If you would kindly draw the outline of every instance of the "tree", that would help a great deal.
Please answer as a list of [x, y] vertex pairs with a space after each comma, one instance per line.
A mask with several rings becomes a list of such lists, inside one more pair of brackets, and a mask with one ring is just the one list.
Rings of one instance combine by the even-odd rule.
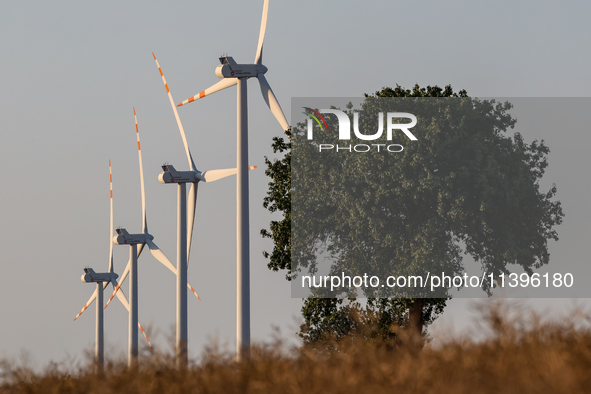
[[[270, 253], [266, 251], [263, 252], [264, 257], [269, 259], [268, 268], [274, 271], [287, 270], [286, 279], [291, 281], [291, 142], [286, 142], [282, 137], [274, 137], [272, 146], [274, 153], [285, 153], [284, 157], [280, 160], [275, 159], [272, 163], [266, 156], [265, 161], [267, 167], [265, 174], [273, 179], [269, 184], [269, 191], [264, 199], [263, 206], [270, 211], [274, 212], [278, 211], [282, 212], [283, 218], [281, 221], [271, 221], [270, 226], [270, 232], [265, 229], [261, 229], [261, 236], [268, 238], [272, 238], [274, 245], [273, 251]], [[291, 140], [291, 129], [284, 131], [289, 141]]]
[[[308, 243], [327, 243], [331, 254], [337, 258], [335, 268], [362, 271], [376, 259], [389, 260], [392, 267], [414, 274], [420, 265], [428, 263], [454, 273], [461, 272], [462, 253], [470, 254], [488, 272], [507, 273], [507, 264], [520, 264], [528, 273], [549, 261], [546, 241], [558, 238], [554, 226], [560, 224], [564, 215], [559, 201], [551, 201], [556, 192], [555, 185], [546, 193], [540, 191], [538, 182], [547, 166], [548, 147], [535, 141], [528, 145], [518, 132], [512, 138], [503, 134], [516, 123], [509, 113], [512, 105], [468, 98], [465, 91], [454, 93], [451, 86], [421, 88], [417, 85], [411, 90], [385, 88], [366, 98], [363, 108], [366, 114], [374, 115], [383, 110], [377, 97], [457, 97], [453, 100], [405, 101], [410, 113], [419, 106], [427, 118], [420, 144], [410, 145], [405, 156], [383, 155], [374, 163], [361, 162], [362, 155], [340, 155], [339, 171], [333, 171], [329, 177], [305, 180], [323, 197], [318, 199], [310, 194], [310, 205], [317, 209], [305, 224], [312, 229]], [[380, 293], [368, 288], [363, 290], [369, 298], [366, 306], [336, 298], [306, 299], [302, 310], [305, 321], [299, 334], [308, 342], [320, 341], [327, 332], [342, 338], [354, 329], [358, 313], [373, 316], [378, 323], [370, 337], [385, 338], [390, 335], [389, 327], [393, 324], [412, 327], [417, 333], [422, 333], [423, 324], [432, 322], [445, 306], [446, 298], [379, 298]], [[314, 256], [307, 255], [291, 264], [291, 223], [291, 148], [292, 136], [303, 135], [303, 127], [296, 127], [287, 133], [290, 142], [275, 137], [273, 147], [275, 152], [287, 152], [283, 160], [267, 161], [267, 173], [273, 180], [263, 206], [273, 211], [283, 211], [284, 220], [271, 223], [271, 232], [262, 229], [263, 236], [274, 238], [273, 253], [263, 253], [270, 258], [269, 269], [286, 269], [288, 281], [301, 269], [316, 270]], [[387, 168], [389, 187], [384, 189], [375, 174]], [[369, 211], [389, 212], [379, 220], [364, 220]], [[429, 122], [429, 114], [440, 119], [443, 112], [443, 121]], [[327, 195], [338, 195], [339, 204]], [[385, 227], [389, 238], [383, 238]], [[335, 226], [334, 217], [341, 218]]]

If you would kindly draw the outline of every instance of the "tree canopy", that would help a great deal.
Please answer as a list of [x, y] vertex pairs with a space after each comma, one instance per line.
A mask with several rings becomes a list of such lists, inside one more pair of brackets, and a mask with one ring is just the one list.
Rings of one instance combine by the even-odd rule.
[[[317, 245], [325, 245], [333, 260], [331, 272], [363, 273], [371, 269], [382, 274], [393, 270], [407, 274], [416, 274], [431, 270], [443, 270], [452, 274], [462, 273], [462, 255], [469, 254], [487, 272], [508, 274], [508, 265], [521, 266], [527, 273], [549, 262], [548, 239], [558, 240], [555, 225], [560, 224], [564, 215], [559, 201], [553, 201], [556, 186], [547, 191], [540, 191], [539, 182], [546, 168], [549, 149], [543, 142], [526, 143], [520, 134], [506, 135], [517, 121], [510, 115], [511, 104], [470, 98], [464, 90], [454, 94], [452, 86], [420, 88], [417, 84], [412, 90], [385, 88], [366, 98], [360, 111], [369, 129], [377, 128], [377, 114], [388, 110], [381, 97], [404, 97], [409, 99], [396, 101], [397, 112], [421, 113], [416, 133], [419, 139], [410, 143], [404, 134], [392, 136], [392, 143], [404, 144], [404, 152], [369, 156], [360, 154], [323, 155], [321, 164], [311, 142], [292, 139], [306, 135], [303, 123], [287, 131], [288, 140], [274, 138], [274, 152], [286, 152], [283, 160], [267, 161], [267, 174], [273, 179], [263, 205], [270, 210], [283, 212], [283, 220], [271, 222], [270, 232], [262, 229], [263, 236], [274, 238], [273, 253], [264, 253], [270, 259], [269, 268], [287, 270], [287, 280], [306, 270], [313, 273], [317, 268]], [[356, 296], [345, 289], [337, 298], [310, 298], [305, 300], [302, 310], [305, 322], [299, 334], [308, 342], [318, 341], [328, 334], [342, 338], [359, 324], [359, 313], [377, 324], [369, 337], [390, 338], [392, 323], [404, 326], [413, 325], [421, 332], [423, 323], [431, 323], [443, 310], [448, 292], [437, 298], [419, 298], [412, 294], [405, 298], [386, 298], [382, 289], [363, 287], [363, 291], [368, 300], [365, 306], [342, 299]], [[296, 207], [295, 221], [306, 229], [304, 236], [298, 233], [298, 241], [308, 247], [297, 246], [292, 250], [292, 201]], [[293, 141], [298, 141], [297, 156], [291, 157]], [[294, 184], [299, 197], [291, 201]], [[292, 174], [292, 158], [299, 170]], [[349, 107], [346, 112], [352, 117], [356, 111]], [[351, 144], [365, 142], [352, 137]], [[325, 136], [324, 142], [330, 143], [331, 136]], [[412, 100], [427, 97], [440, 99]], [[339, 142], [335, 133], [333, 143]]]

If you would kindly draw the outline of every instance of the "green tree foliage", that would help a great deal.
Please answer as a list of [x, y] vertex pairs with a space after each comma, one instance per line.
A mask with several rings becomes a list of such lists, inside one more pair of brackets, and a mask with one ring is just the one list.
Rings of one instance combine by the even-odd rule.
[[264, 199], [263, 206], [272, 212], [280, 211], [284, 218], [280, 221], [271, 221], [270, 226], [270, 232], [265, 229], [261, 229], [261, 236], [273, 239], [274, 248], [271, 253], [264, 251], [263, 255], [271, 260], [268, 264], [268, 268], [274, 271], [283, 270], [287, 270], [286, 280], [291, 280], [291, 140], [291, 129], [287, 129], [285, 132], [289, 141], [285, 141], [284, 138], [274, 137], [272, 146], [274, 153], [285, 153], [284, 157], [280, 160], [275, 160], [272, 162], [265, 156], [265, 162], [267, 166], [265, 174], [273, 179], [269, 184], [269, 191]]
[[[461, 273], [463, 252], [471, 255], [488, 272], [507, 272], [507, 264], [519, 265], [529, 272], [549, 262], [547, 240], [558, 239], [554, 226], [561, 223], [563, 214], [559, 201], [551, 201], [556, 192], [555, 185], [547, 192], [540, 192], [538, 182], [547, 166], [548, 147], [535, 141], [528, 145], [518, 132], [511, 138], [504, 133], [516, 123], [509, 113], [511, 104], [469, 99], [465, 91], [454, 93], [451, 86], [420, 88], [417, 84], [412, 90], [385, 88], [367, 97], [362, 109], [370, 120], [385, 110], [375, 98], [388, 97], [456, 97], [452, 100], [405, 101], [408, 107], [398, 111], [411, 112], [419, 106], [422, 113], [431, 114], [437, 122], [424, 121], [420, 143], [405, 145], [405, 155], [380, 155], [367, 164], [361, 155], [339, 155], [338, 171], [326, 171], [326, 177], [308, 179], [299, 186], [313, 188], [308, 205], [317, 209], [304, 225], [311, 230], [305, 243], [311, 245], [325, 243], [335, 260], [334, 273], [344, 269], [358, 273], [367, 272], [367, 267], [379, 261], [390, 261], [384, 268], [414, 275], [420, 269], [442, 269], [451, 274]], [[359, 331], [363, 322], [371, 328], [362, 332], [367, 339], [387, 340], [393, 336], [392, 326], [411, 326], [419, 333], [444, 310], [446, 298], [381, 298], [380, 293], [368, 288], [363, 290], [369, 298], [364, 307], [352, 299], [332, 298], [305, 299], [302, 311], [304, 319], [300, 334], [310, 344], [329, 336], [337, 340]], [[291, 262], [291, 162], [292, 134], [304, 133], [303, 126], [287, 132], [288, 140], [274, 138], [273, 151], [286, 153], [282, 160], [268, 161], [266, 174], [273, 179], [263, 205], [270, 210], [283, 212], [283, 221], [271, 222], [271, 231], [261, 230], [262, 235], [274, 239], [274, 252], [263, 254], [270, 259], [269, 269], [286, 269], [288, 281], [302, 269], [315, 272], [314, 249]], [[381, 212], [380, 218], [368, 220], [369, 212]]]

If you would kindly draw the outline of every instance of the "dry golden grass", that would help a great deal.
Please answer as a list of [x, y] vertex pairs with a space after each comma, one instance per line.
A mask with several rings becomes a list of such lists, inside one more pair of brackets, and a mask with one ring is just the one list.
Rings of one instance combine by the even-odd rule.
[[395, 346], [372, 343], [353, 338], [336, 345], [337, 351], [327, 352], [304, 348], [287, 351], [276, 345], [256, 346], [247, 362], [235, 363], [232, 356], [214, 349], [207, 351], [200, 362], [183, 371], [176, 371], [169, 356], [156, 356], [141, 365], [138, 372], [129, 372], [123, 363], [108, 363], [104, 376], [93, 375], [91, 366], [67, 373], [56, 366], [49, 367], [44, 373], [36, 374], [24, 367], [3, 366], [8, 372], [0, 389], [1, 393], [296, 393], [446, 393], [591, 393], [591, 332], [585, 323], [586, 317], [575, 311], [559, 322], [542, 322], [537, 315], [518, 311], [516, 318], [508, 318], [508, 309], [500, 304], [487, 309], [482, 321], [483, 329], [490, 330], [487, 338], [479, 343], [464, 337], [449, 338], [434, 347], [428, 344], [421, 349], [401, 331]]

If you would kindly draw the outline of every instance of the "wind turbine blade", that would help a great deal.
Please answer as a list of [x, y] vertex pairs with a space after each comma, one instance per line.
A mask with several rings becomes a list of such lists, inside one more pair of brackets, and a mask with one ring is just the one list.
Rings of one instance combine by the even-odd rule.
[[95, 287], [95, 290], [87, 302], [81, 310], [76, 316], [74, 319], [74, 322], [92, 303], [97, 298], [98, 292], [98, 291]]
[[[117, 295], [117, 297], [129, 313], [130, 310], [130, 306], [128, 301], [122, 289], [121, 289], [112, 295]], [[120, 287], [120, 284], [118, 284], [116, 279], [113, 279], [112, 282], [113, 287], [116, 289]]]
[[[187, 265], [189, 264], [189, 260], [191, 248], [195, 214], [198, 188], [198, 182], [194, 182], [189, 192], [189, 197], [187, 203], [187, 255]], [[234, 169], [212, 170], [203, 172], [196, 172], [197, 176], [201, 181], [210, 182], [232, 175], [236, 174], [237, 171], [235, 167]], [[256, 166], [250, 166], [249, 171], [258, 167]]]
[[123, 290], [120, 290], [120, 285], [114, 285], [114, 291], [112, 295], [110, 297], [105, 304], [104, 308], [102, 309], [106, 309], [110, 303], [113, 299], [116, 294], [119, 295], [119, 293]]
[[177, 270], [176, 269], [169, 260], [164, 254], [157, 246], [155, 243], [148, 239], [146, 241], [151, 252], [156, 259], [169, 269], [176, 275], [177, 274]]
[[108, 272], [112, 273], [114, 269], [113, 264], [113, 232], [112, 234], [113, 228], [113, 198], [112, 181], [111, 160], [109, 160], [110, 182], [110, 236], [109, 241], [110, 247], [109, 270]]
[[[147, 243], [150, 249], [155, 258], [168, 268], [176, 277], [177, 273], [177, 270], [163, 253], [151, 240], [147, 240]], [[187, 286], [200, 301], [201, 299], [191, 285], [187, 281]]]
[[188, 267], [190, 254], [195, 215], [197, 195], [198, 189], [198, 182], [193, 182], [191, 188], [189, 192], [187, 203], [187, 265]]
[[262, 64], [262, 55], [264, 38], [266, 29], [268, 13], [269, 0], [265, 0], [264, 5], [261, 24], [259, 37], [257, 49], [255, 60], [255, 64]]
[[232, 86], [237, 84], [237, 78], [224, 78], [209, 88], [190, 98], [178, 104], [177, 103], [177, 107], [184, 105], [214, 93]]
[[[120, 290], [116, 292], [118, 298], [123, 305], [130, 314], [130, 306], [128, 301], [123, 291], [124, 290]], [[143, 334], [151, 349], [154, 350], [144, 330], [139, 321], [138, 322], [138, 326]], [[119, 286], [116, 279], [112, 279], [112, 283], [114, 287], [119, 287]]]
[[259, 81], [261, 89], [262, 94], [264, 99], [271, 111], [279, 122], [285, 131], [289, 128], [287, 120], [285, 117], [280, 105], [277, 100], [273, 92], [264, 75], [265, 74], [260, 73], [257, 77]]
[[142, 157], [141, 148], [137, 118], [135, 107], [134, 108], [134, 115], [136, 131], [138, 147], [139, 162], [140, 172], [141, 188], [142, 210], [143, 221], [142, 226], [142, 231], [145, 235], [148, 231], [146, 212], [145, 193], [144, 177]]
[[[226, 169], [210, 170], [202, 172], [197, 174], [197, 177], [201, 180], [205, 182], [211, 182], [233, 175], [237, 173], [237, 168], [232, 168], [230, 169]], [[249, 166], [248, 169], [249, 171], [257, 168], [259, 166]]]
[[[85, 305], [81, 310], [76, 316], [74, 319], [74, 321], [92, 304], [97, 297], [98, 296], [98, 292], [96, 288], [95, 289], [95, 290]], [[103, 282], [103, 289], [107, 286], [109, 282]]]
[[123, 273], [119, 279], [119, 283], [118, 285], [117, 280], [113, 279], [112, 280], [112, 284], [114, 288], [114, 292], [106, 303], [104, 307], [105, 310], [107, 307], [113, 299], [116, 294], [119, 294], [121, 285], [124, 281], [130, 272], [131, 266], [131, 259], [130, 259]]
[[191, 171], [195, 171], [196, 168], [189, 149], [184, 129], [180, 120], [178, 113], [168, 86], [166, 82], [165, 78], [154, 53], [152, 53], [162, 78], [165, 87], [175, 116], [176, 121], [180, 131], [183, 142]]
[[146, 244], [138, 244], [137, 247], [138, 245], [138, 250], [137, 257], [139, 258], [142, 252], [145, 245]]
[[197, 298], [201, 301], [201, 298], [199, 296], [190, 284], [187, 281], [187, 285], [188, 287]]
[[138, 320], [138, 326], [140, 330], [144, 336], [147, 342], [150, 347], [151, 351], [154, 352], [154, 350], [142, 326]]

